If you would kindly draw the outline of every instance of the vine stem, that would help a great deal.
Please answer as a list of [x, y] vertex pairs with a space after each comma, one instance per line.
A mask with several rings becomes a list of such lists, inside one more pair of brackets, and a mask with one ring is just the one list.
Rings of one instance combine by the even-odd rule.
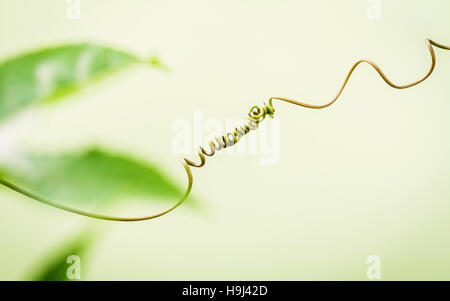
[[431, 75], [434, 70], [436, 63], [436, 58], [433, 46], [450, 51], [450, 47], [442, 45], [427, 38], [425, 42], [431, 56], [431, 65], [429, 70], [427, 74], [422, 78], [409, 84], [401, 85], [396, 85], [385, 75], [381, 69], [377, 64], [370, 60], [363, 59], [355, 62], [348, 72], [343, 83], [335, 97], [329, 102], [325, 104], [321, 105], [315, 105], [302, 102], [294, 100], [288, 98], [278, 97], [272, 97], [268, 100], [271, 105], [273, 99], [284, 101], [296, 105], [312, 109], [321, 109], [326, 108], [330, 106], [339, 98], [347, 84], [356, 67], [362, 63], [366, 63], [373, 67], [385, 82], [390, 86], [397, 89], [405, 89], [416, 85], [424, 81]]
[[[198, 154], [200, 159], [200, 163], [196, 163], [188, 159], [184, 158], [180, 161], [186, 172], [188, 180], [187, 188], [181, 199], [174, 205], [163, 211], [153, 215], [138, 217], [120, 217], [104, 215], [89, 212], [58, 204], [26, 190], [4, 179], [0, 178], [0, 184], [14, 191], [37, 201], [56, 208], [80, 215], [92, 218], [113, 221], [121, 221], [126, 222], [150, 220], [164, 215], [170, 212], [179, 206], [186, 200], [190, 193], [193, 185], [193, 175], [190, 167], [201, 167], [205, 165], [205, 155], [210, 156], [214, 155], [215, 151], [233, 145], [238, 142], [240, 138], [251, 130], [256, 129], [259, 122], [265, 118], [266, 114], [273, 116], [274, 110], [272, 104], [273, 100], [278, 100], [290, 103], [299, 106], [312, 109], [323, 109], [328, 107], [335, 103], [342, 93], [355, 69], [362, 63], [366, 63], [373, 67], [383, 80], [390, 86], [396, 89], [405, 89], [417, 85], [427, 79], [433, 73], [436, 63], [436, 58], [433, 46], [446, 50], [450, 50], [450, 46], [445, 46], [429, 39], [424, 39], [431, 56], [431, 65], [429, 70], [424, 77], [411, 83], [403, 85], [394, 84], [383, 72], [379, 66], [372, 61], [364, 59], [358, 61], [354, 63], [348, 72], [336, 96], [330, 101], [322, 105], [316, 105], [281, 97], [271, 97], [267, 103], [260, 107], [256, 106], [252, 107], [248, 116], [250, 123], [247, 123], [240, 127], [236, 128], [234, 132], [223, 135], [210, 142], [210, 152], [207, 152], [201, 145], [198, 149]], [[252, 128], [251, 122], [254, 123]]]

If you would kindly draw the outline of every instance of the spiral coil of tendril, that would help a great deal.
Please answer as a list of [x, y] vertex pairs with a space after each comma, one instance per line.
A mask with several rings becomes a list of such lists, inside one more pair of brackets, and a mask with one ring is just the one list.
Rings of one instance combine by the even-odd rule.
[[272, 104], [272, 100], [278, 100], [290, 103], [295, 105], [312, 109], [323, 109], [332, 105], [339, 98], [348, 82], [351, 75], [359, 64], [365, 63], [371, 66], [390, 87], [397, 89], [403, 89], [415, 86], [428, 78], [434, 70], [436, 62], [436, 57], [434, 51], [433, 46], [450, 51], [450, 47], [440, 44], [429, 39], [425, 39], [426, 45], [431, 56], [431, 65], [427, 74], [421, 78], [411, 83], [403, 85], [394, 84], [382, 71], [380, 67], [370, 60], [360, 60], [354, 63], [348, 72], [336, 96], [330, 101], [322, 105], [316, 105], [281, 97], [271, 97], [268, 101], [261, 106], [253, 106], [248, 114], [247, 120], [241, 125], [235, 128], [232, 132], [216, 137], [208, 143], [210, 147], [209, 153], [201, 146], [196, 150], [200, 159], [200, 163], [196, 163], [184, 157], [181, 162], [186, 172], [188, 179], [188, 184], [184, 195], [177, 203], [168, 209], [162, 212], [148, 216], [138, 217], [116, 217], [97, 214], [80, 210], [55, 203], [30, 192], [0, 177], [0, 184], [5, 186], [32, 199], [57, 208], [70, 212], [89, 217], [106, 220], [119, 221], [140, 221], [152, 219], [169, 213], [183, 203], [189, 195], [191, 191], [193, 182], [193, 178], [190, 166], [195, 167], [201, 167], [205, 165], [205, 156], [213, 156], [215, 152], [227, 147], [229, 147], [237, 143], [239, 139], [251, 131], [257, 129], [259, 124], [268, 115], [273, 118], [274, 110]]
[[272, 119], [275, 111], [270, 101], [260, 106], [253, 106], [250, 110], [247, 117], [246, 121], [242, 124], [234, 128], [234, 130], [223, 135], [217, 136], [208, 142], [209, 150], [208, 152], [203, 146], [199, 146], [197, 150], [198, 155], [200, 159], [200, 163], [196, 163], [186, 158], [183, 159], [185, 164], [189, 166], [197, 167], [201, 167], [205, 165], [206, 159], [205, 155], [208, 156], [213, 156], [216, 152], [231, 146], [235, 145], [241, 138], [247, 134], [252, 130], [256, 130], [261, 122], [268, 114]]

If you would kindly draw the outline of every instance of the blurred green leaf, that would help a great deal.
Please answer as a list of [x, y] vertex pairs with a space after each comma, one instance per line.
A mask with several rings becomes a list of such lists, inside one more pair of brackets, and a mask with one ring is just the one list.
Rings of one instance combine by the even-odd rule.
[[30, 155], [22, 162], [6, 163], [0, 167], [0, 175], [11, 180], [22, 187], [44, 197], [62, 204], [71, 205], [88, 205], [92, 208], [102, 207], [113, 201], [133, 197], [144, 199], [177, 201], [184, 192], [184, 188], [180, 188], [166, 175], [156, 167], [124, 155], [113, 154], [99, 149], [91, 149], [84, 152], [52, 156]]
[[155, 57], [144, 61], [131, 54], [118, 50], [89, 43], [80, 43], [48, 48], [15, 57], [0, 63], [0, 121], [5, 118], [32, 104], [58, 99], [69, 94], [76, 92], [86, 85], [131, 65], [140, 62], [163, 68], [163, 64]]
[[[59, 247], [57, 250], [47, 253], [40, 263], [27, 273], [27, 275], [32, 275], [31, 277], [25, 276], [25, 280], [38, 281], [60, 281], [79, 280], [83, 280], [83, 276], [86, 258], [85, 257], [89, 249], [92, 245], [92, 241], [85, 236], [80, 236], [74, 240], [67, 242]], [[80, 279], [72, 278], [74, 279], [69, 279], [67, 274], [71, 272], [73, 268], [79, 268], [79, 273]], [[71, 256], [76, 256], [80, 259], [79, 262], [75, 262]]]

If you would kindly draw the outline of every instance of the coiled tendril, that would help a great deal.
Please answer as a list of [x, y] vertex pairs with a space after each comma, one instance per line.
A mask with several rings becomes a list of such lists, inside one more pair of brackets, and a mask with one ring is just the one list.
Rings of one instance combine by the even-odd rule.
[[241, 138], [252, 130], [256, 130], [260, 122], [265, 119], [266, 115], [269, 115], [272, 119], [275, 111], [270, 101], [269, 103], [265, 103], [261, 106], [253, 106], [250, 110], [248, 114], [247, 119], [242, 125], [235, 127], [233, 131], [216, 137], [208, 142], [209, 150], [208, 152], [203, 146], [199, 146], [197, 150], [198, 155], [200, 159], [200, 163], [196, 163], [186, 158], [183, 159], [185, 164], [189, 166], [197, 167], [201, 167], [205, 165], [206, 160], [205, 156], [213, 156], [216, 152], [228, 147], [232, 146], [238, 142]]
[[350, 77], [358, 65], [362, 63], [366, 63], [373, 67], [385, 82], [390, 86], [397, 89], [405, 89], [416, 85], [422, 82], [429, 77], [435, 68], [436, 58], [433, 48], [433, 46], [450, 51], [450, 47], [435, 42], [429, 39], [424, 39], [431, 56], [431, 65], [429, 71], [425, 76], [418, 80], [409, 84], [401, 85], [394, 84], [382, 71], [375, 63], [369, 60], [360, 60], [354, 63], [348, 72], [341, 87], [335, 97], [328, 103], [321, 105], [310, 104], [282, 97], [271, 97], [268, 101], [261, 106], [253, 106], [248, 114], [247, 119], [243, 124], [237, 127], [233, 131], [217, 137], [209, 142], [210, 151], [205, 150], [202, 146], [198, 147], [197, 152], [200, 159], [200, 163], [196, 163], [186, 158], [182, 158], [181, 162], [186, 172], [188, 179], [188, 183], [186, 191], [182, 198], [176, 204], [164, 211], [153, 215], [140, 217], [118, 217], [102, 215], [88, 212], [57, 204], [30, 192], [4, 179], [0, 178], [0, 184], [1, 184], [15, 191], [42, 203], [70, 212], [89, 217], [106, 220], [119, 221], [139, 221], [152, 219], [167, 214], [176, 208], [184, 202], [191, 192], [193, 181], [192, 172], [190, 166], [195, 167], [201, 167], [205, 165], [206, 160], [205, 156], [213, 156], [215, 152], [227, 147], [229, 147], [237, 143], [241, 138], [252, 130], [256, 130], [260, 122], [268, 115], [273, 118], [274, 110], [272, 103], [273, 100], [279, 100], [303, 107], [314, 109], [322, 109], [331, 106], [339, 97], [342, 93]]

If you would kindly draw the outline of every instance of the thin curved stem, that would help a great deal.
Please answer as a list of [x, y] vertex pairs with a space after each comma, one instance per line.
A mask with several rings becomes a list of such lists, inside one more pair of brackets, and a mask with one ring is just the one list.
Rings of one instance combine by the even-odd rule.
[[348, 72], [345, 78], [343, 83], [335, 97], [331, 101], [327, 103], [322, 105], [318, 105], [310, 104], [294, 100], [288, 98], [278, 97], [272, 97], [268, 100], [271, 105], [273, 99], [279, 100], [291, 103], [300, 106], [312, 109], [322, 109], [330, 106], [339, 98], [347, 84], [351, 76], [358, 65], [362, 63], [366, 63], [373, 67], [385, 82], [390, 86], [397, 89], [405, 89], [416, 85], [422, 82], [428, 78], [434, 70], [436, 63], [436, 57], [433, 48], [433, 46], [446, 50], [450, 50], [450, 46], [445, 46], [429, 39], [424, 39], [431, 56], [431, 65], [429, 70], [427, 74], [422, 78], [409, 84], [403, 85], [399, 85], [395, 84], [386, 76], [378, 65], [371, 61], [363, 59], [355, 62]]
[[[142, 221], [157, 218], [170, 212], [182, 204], [189, 195], [193, 184], [193, 178], [190, 166], [197, 167], [201, 167], [205, 165], [205, 155], [211, 156], [214, 155], [216, 146], [213, 142], [211, 145], [211, 152], [207, 152], [201, 147], [198, 152], [200, 160], [199, 164], [185, 158], [181, 162], [186, 172], [188, 179], [188, 183], [186, 191], [182, 198], [174, 205], [168, 209], [159, 213], [153, 215], [140, 217], [119, 217], [96, 214], [57, 204], [28, 191], [10, 182], [0, 178], [0, 184], [5, 186], [17, 192], [30, 198], [50, 206], [73, 213], [93, 218], [114, 221]], [[279, 100], [291, 103], [300, 106], [313, 109], [322, 109], [330, 106], [339, 98], [347, 84], [352, 74], [358, 65], [362, 63], [366, 63], [373, 67], [385, 82], [390, 86], [397, 89], [405, 89], [416, 85], [422, 82], [430, 76], [434, 69], [436, 64], [436, 57], [433, 48], [433, 46], [450, 51], [450, 47], [437, 43], [427, 38], [425, 41], [431, 56], [431, 65], [427, 74], [422, 78], [409, 84], [403, 85], [394, 84], [382, 71], [378, 65], [369, 60], [360, 60], [354, 63], [347, 74], [342, 85], [337, 94], [330, 102], [322, 105], [318, 105], [310, 104], [282, 97], [271, 97], [266, 105], [259, 110], [257, 106], [252, 108], [249, 116], [258, 120], [265, 117], [266, 114], [273, 115], [274, 111], [272, 104], [272, 100]], [[248, 132], [249, 124], [245, 127], [240, 129], [236, 129], [235, 136], [238, 133], [242, 135]], [[225, 146], [227, 145], [228, 136], [223, 136], [222, 139]], [[221, 140], [219, 138], [217, 150], [223, 149], [220, 145]]]
[[89, 212], [62, 205], [55, 203], [35, 194], [28, 191], [4, 179], [0, 178], [0, 184], [4, 185], [12, 190], [17, 192], [30, 198], [50, 206], [66, 211], [80, 215], [92, 218], [104, 220], [115, 221], [122, 221], [126, 222], [135, 221], [140, 221], [152, 219], [159, 217], [166, 214], [170, 212], [182, 204], [186, 199], [190, 193], [192, 186], [193, 182], [193, 178], [191, 170], [189, 166], [183, 162], [182, 163], [188, 176], [188, 183], [186, 191], [181, 199], [174, 205], [166, 210], [156, 214], [147, 216], [137, 217], [120, 217], [104, 215]]

